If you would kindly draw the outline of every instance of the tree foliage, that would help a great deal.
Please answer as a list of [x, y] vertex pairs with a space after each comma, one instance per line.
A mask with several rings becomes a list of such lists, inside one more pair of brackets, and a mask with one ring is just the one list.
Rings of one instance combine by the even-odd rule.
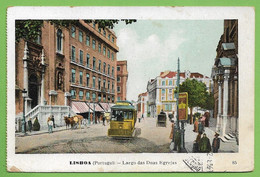
[[[16, 20], [15, 25], [15, 31], [16, 37], [15, 35], [16, 41], [19, 41], [20, 39], [31, 40], [35, 40], [41, 33], [41, 29], [43, 25], [43, 20]], [[107, 27], [108, 28], [113, 29], [114, 27], [120, 20], [112, 20], [84, 20], [84, 22], [89, 23], [93, 23], [98, 24], [99, 27], [103, 29]], [[76, 24], [80, 21], [78, 20], [48, 20], [52, 23], [58, 26], [68, 27], [72, 24]], [[134, 19], [123, 19], [120, 21], [124, 21], [126, 24], [130, 24], [137, 21]]]

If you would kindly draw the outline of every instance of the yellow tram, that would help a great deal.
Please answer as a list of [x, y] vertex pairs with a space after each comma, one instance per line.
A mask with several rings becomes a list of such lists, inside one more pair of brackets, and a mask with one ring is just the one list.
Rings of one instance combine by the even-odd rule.
[[108, 136], [113, 137], [133, 137], [134, 135], [135, 129], [135, 125], [137, 117], [136, 109], [134, 107], [131, 102], [127, 101], [118, 101], [115, 105], [111, 107], [111, 110], [110, 127], [108, 130]]

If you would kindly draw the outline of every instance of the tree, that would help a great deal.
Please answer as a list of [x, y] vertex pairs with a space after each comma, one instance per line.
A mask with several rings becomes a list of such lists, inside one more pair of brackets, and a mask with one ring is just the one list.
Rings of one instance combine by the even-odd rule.
[[179, 92], [188, 92], [188, 106], [190, 109], [190, 124], [194, 123], [193, 122], [193, 118], [192, 111], [193, 108], [198, 106], [199, 107], [204, 108], [207, 102], [208, 96], [207, 96], [208, 94], [207, 89], [205, 84], [194, 79], [190, 80], [191, 79], [188, 79], [182, 83], [179, 88]]
[[[43, 20], [16, 20], [15, 25], [15, 32], [16, 36], [15, 36], [17, 43], [22, 37], [22, 39], [29, 40], [35, 40], [41, 33], [41, 29], [43, 25]], [[98, 24], [99, 27], [103, 29], [107, 27], [108, 28], [113, 29], [114, 27], [120, 20], [88, 20], [84, 20], [84, 22], [89, 23], [93, 23]], [[78, 20], [48, 20], [52, 23], [58, 26], [68, 27], [72, 24], [76, 24], [80, 21]], [[123, 19], [120, 21], [124, 21], [126, 24], [130, 24], [137, 21], [134, 19]]]

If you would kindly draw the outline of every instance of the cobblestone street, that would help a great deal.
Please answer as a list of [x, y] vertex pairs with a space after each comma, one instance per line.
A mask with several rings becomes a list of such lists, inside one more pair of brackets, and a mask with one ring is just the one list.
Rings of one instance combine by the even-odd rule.
[[[81, 129], [71, 130], [67, 130], [63, 127], [54, 129], [54, 133], [50, 134], [45, 131], [38, 132], [28, 133], [29, 136], [21, 136], [21, 134], [17, 134], [16, 139], [16, 153], [143, 153], [170, 153], [169, 145], [171, 140], [169, 138], [171, 130], [171, 123], [167, 120], [167, 127], [156, 127], [156, 118], [143, 118], [140, 123], [137, 120], [136, 127], [136, 136], [131, 139], [115, 139], [107, 136], [107, 130], [110, 125], [103, 126], [102, 123], [88, 126]], [[192, 152], [192, 146], [197, 134], [193, 132], [193, 125], [187, 124], [185, 126], [185, 145], [187, 152]], [[237, 152], [238, 150], [236, 143], [221, 143], [219, 152]], [[214, 135], [214, 130], [205, 127], [205, 131], [211, 142]]]

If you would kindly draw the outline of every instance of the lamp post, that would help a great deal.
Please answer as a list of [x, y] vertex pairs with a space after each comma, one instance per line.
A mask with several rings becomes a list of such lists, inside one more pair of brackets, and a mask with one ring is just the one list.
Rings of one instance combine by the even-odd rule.
[[25, 112], [25, 99], [27, 96], [27, 92], [24, 88], [22, 91], [23, 103], [23, 114], [22, 129], [22, 133], [26, 134], [26, 127]]

